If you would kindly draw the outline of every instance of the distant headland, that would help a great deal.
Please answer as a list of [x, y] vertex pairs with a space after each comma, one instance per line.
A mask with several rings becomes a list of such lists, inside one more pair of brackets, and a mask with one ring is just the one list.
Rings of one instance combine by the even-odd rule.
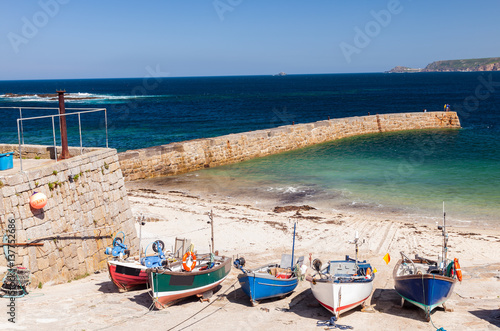
[[462, 72], [485, 71], [500, 71], [500, 57], [495, 57], [493, 58], [469, 59], [454, 60], [436, 61], [429, 64], [423, 69], [409, 68], [410, 67], [397, 66], [386, 72], [391, 73], [403, 73], [426, 72]]

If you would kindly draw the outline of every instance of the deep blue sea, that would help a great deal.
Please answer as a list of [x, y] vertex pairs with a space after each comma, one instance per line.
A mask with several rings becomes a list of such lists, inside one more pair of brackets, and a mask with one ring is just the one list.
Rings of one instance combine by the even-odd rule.
[[[403, 112], [441, 111], [446, 103], [458, 112], [463, 129], [456, 130], [432, 130], [377, 134], [349, 138], [296, 151], [203, 171], [178, 177], [178, 182], [195, 179], [228, 194], [237, 194], [236, 189], [258, 196], [274, 195], [283, 203], [319, 203], [339, 207], [367, 208], [438, 216], [445, 200], [449, 216], [464, 222], [498, 223], [500, 212], [500, 72], [472, 73], [348, 74], [167, 78], [11, 81], [0, 81], [0, 107], [15, 107], [0, 110], [2, 120], [1, 143], [18, 143], [16, 119], [20, 116], [18, 107], [58, 107], [57, 99], [41, 95], [63, 89], [67, 94], [66, 112], [73, 112], [72, 108], [107, 108], [109, 146], [122, 151], [193, 139], [315, 121], [331, 118]], [[105, 146], [104, 113], [81, 115], [83, 142], [85, 146]], [[53, 144], [52, 125], [50, 118], [23, 122], [23, 137], [26, 144]], [[67, 119], [70, 145], [79, 146], [78, 119], [74, 116]], [[23, 108], [22, 117], [53, 114], [58, 110], [50, 109], [43, 110]], [[13, 92], [17, 97], [6, 96]]]

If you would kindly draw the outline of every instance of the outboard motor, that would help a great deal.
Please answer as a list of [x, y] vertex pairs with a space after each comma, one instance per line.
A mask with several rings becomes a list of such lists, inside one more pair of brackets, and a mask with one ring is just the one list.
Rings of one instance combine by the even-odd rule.
[[[127, 257], [130, 255], [130, 251], [127, 246], [123, 243], [125, 237], [124, 233], [121, 231], [114, 237], [112, 247], [107, 247], [105, 251], [105, 254], [114, 256], [115, 257], [123, 258], [124, 256]], [[122, 237], [117, 236], [121, 233]]]
[[[152, 243], [152, 248], [155, 253], [158, 255], [146, 256], [141, 259], [141, 264], [149, 268], [157, 268], [161, 267], [166, 266], [167, 263], [165, 254], [163, 250], [164, 249], [164, 245], [163, 241], [159, 240], [157, 240]], [[145, 252], [146, 252], [149, 246], [149, 244], [146, 248]]]
[[236, 268], [239, 269], [243, 270], [243, 268], [245, 264], [246, 261], [245, 261], [244, 257], [240, 257], [242, 258], [235, 259], [235, 261], [233, 263]]
[[314, 259], [312, 263], [314, 270], [317, 270], [315, 271], [320, 272], [322, 266], [322, 262], [318, 259]]

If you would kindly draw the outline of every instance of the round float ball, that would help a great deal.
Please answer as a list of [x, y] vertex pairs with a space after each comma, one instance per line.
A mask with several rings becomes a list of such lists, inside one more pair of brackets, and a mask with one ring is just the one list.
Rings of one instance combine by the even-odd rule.
[[30, 206], [35, 209], [39, 209], [43, 208], [46, 204], [47, 202], [47, 198], [45, 194], [36, 192], [30, 197]]

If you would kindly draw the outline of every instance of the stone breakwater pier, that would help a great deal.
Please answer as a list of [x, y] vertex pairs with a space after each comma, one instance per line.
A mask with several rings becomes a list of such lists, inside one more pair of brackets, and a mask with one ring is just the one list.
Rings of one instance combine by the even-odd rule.
[[210, 138], [192, 140], [119, 153], [119, 163], [126, 181], [179, 174], [206, 168], [229, 164], [301, 148], [351, 136], [381, 132], [438, 128], [460, 128], [460, 122], [456, 112], [420, 112], [418, 113], [400, 113], [343, 118], [320, 121], [312, 123], [290, 125], [267, 129]]

